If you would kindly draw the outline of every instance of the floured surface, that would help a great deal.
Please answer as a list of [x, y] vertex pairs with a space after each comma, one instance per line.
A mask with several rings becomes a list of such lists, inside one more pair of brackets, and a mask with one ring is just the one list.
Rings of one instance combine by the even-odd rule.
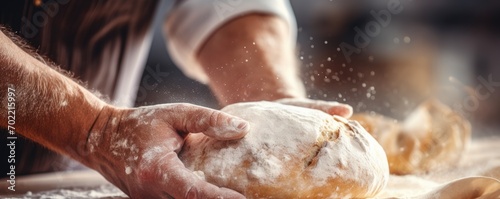
[[[480, 188], [475, 186], [489, 187], [498, 189], [496, 198], [500, 198], [500, 168], [500, 136], [477, 139], [473, 139], [470, 147], [462, 157], [459, 165], [455, 168], [442, 171], [419, 175], [405, 175], [401, 176], [393, 175], [390, 176], [388, 185], [384, 191], [377, 196], [382, 198], [393, 197], [397, 198], [414, 197], [428, 198], [434, 194], [430, 192], [444, 192], [444, 186], [454, 181], [462, 179], [462, 183], [455, 183], [453, 189], [455, 192], [462, 191], [463, 194], [458, 198], [468, 198], [462, 195]], [[439, 196], [445, 198], [456, 198], [449, 193]], [[473, 179], [469, 177], [485, 177], [480, 179], [476, 178]]]
[[[15, 192], [8, 192], [4, 191], [0, 192], [0, 198], [30, 199], [34, 198], [41, 199], [60, 199], [75, 198], [98, 199], [118, 199], [129, 198], [123, 192], [113, 185], [109, 183], [103, 183], [100, 175], [93, 171], [88, 170], [86, 171], [76, 171], [75, 173], [79, 175], [85, 175], [87, 179], [93, 179], [86, 182], [85, 184], [90, 184], [95, 183], [91, 186], [89, 185], [81, 186], [65, 187], [63, 183], [62, 183], [56, 187], [63, 187], [65, 188], [57, 188], [53, 187], [51, 188], [47, 186], [42, 182], [37, 180], [38, 182], [44, 184], [25, 184], [26, 186], [22, 188]], [[27, 191], [30, 190], [41, 190], [40, 186], [48, 190], [40, 191]], [[20, 179], [37, 179], [28, 176]], [[57, 173], [53, 175], [67, 175], [65, 174]], [[73, 184], [78, 184], [75, 182], [69, 182]], [[74, 181], [72, 180], [63, 180], [66, 181]]]
[[29, 199], [27, 198], [52, 199], [56, 199], [79, 198], [88, 198], [111, 199], [117, 199], [128, 198], [124, 193], [114, 186], [110, 184], [106, 184], [97, 186], [89, 187], [75, 187], [63, 189], [58, 189], [39, 192], [35, 193], [29, 192], [21, 196], [15, 198], [23, 198]]

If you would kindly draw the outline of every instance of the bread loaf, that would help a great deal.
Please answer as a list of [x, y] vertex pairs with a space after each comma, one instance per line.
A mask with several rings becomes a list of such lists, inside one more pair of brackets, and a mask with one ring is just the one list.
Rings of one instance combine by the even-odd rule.
[[254, 102], [250, 103], [240, 103], [227, 106], [221, 110], [249, 121], [251, 125], [251, 130], [243, 139], [231, 141], [219, 141], [201, 134], [190, 134], [187, 138], [180, 156], [186, 167], [201, 175], [205, 180], [218, 186], [230, 188], [239, 192], [250, 198], [340, 198], [344, 197], [357, 198], [373, 197], [385, 187], [389, 176], [389, 171], [386, 156], [382, 148], [371, 135], [366, 132], [357, 122], [351, 121], [316, 110], [267, 102]]

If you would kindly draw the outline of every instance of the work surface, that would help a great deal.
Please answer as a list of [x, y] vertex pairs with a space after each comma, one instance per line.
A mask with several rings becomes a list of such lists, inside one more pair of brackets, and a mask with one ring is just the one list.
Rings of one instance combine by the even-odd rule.
[[[479, 192], [483, 191], [496, 192], [496, 198], [500, 198], [500, 136], [476, 139], [473, 139], [470, 147], [463, 157], [457, 168], [444, 171], [438, 171], [422, 175], [413, 175], [399, 176], [391, 175], [387, 188], [376, 197], [378, 198], [412, 198], [416, 196], [419, 198], [463, 198], [465, 194], [473, 192]], [[94, 171], [86, 170], [87, 171], [65, 172], [20, 177], [16, 182], [16, 192], [9, 191], [5, 180], [1, 180], [0, 184], [2, 188], [0, 192], [2, 198], [6, 197], [15, 198], [128, 198], [120, 190], [107, 182], [104, 178]]]

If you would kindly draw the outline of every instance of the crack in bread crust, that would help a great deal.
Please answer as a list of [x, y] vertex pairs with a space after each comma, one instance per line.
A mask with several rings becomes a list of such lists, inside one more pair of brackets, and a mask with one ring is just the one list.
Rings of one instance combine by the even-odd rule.
[[305, 164], [305, 168], [315, 166], [319, 158], [318, 156], [322, 148], [326, 147], [328, 146], [328, 142], [337, 140], [339, 136], [340, 130], [340, 128], [335, 129], [331, 129], [327, 127], [329, 126], [328, 124], [332, 121], [328, 120], [323, 121], [326, 125], [322, 126], [321, 133], [316, 143], [314, 144], [313, 149], [310, 153], [311, 155], [309, 156], [304, 160]]

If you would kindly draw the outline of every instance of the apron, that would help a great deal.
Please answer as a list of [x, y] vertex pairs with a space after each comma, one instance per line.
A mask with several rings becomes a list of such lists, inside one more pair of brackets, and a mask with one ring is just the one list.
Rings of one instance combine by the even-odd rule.
[[[123, 106], [132, 106], [136, 96], [137, 90], [152, 39], [154, 25], [161, 25], [166, 13], [176, 1], [162, 0], [147, 0], [143, 1], [127, 0], [26, 0], [24, 1], [8, 1], [0, 7], [0, 23], [10, 28], [38, 49], [39, 54], [47, 57], [54, 62], [61, 68], [72, 73], [74, 78], [83, 81], [87, 88], [109, 96], [111, 101], [116, 105]], [[77, 169], [83, 167], [77, 162], [62, 156], [24, 138], [20, 138], [16, 143], [16, 175], [21, 175], [54, 171]], [[6, 136], [0, 136], [1, 145], [3, 157], [7, 157], [9, 151], [6, 145]], [[7, 169], [6, 161], [2, 161], [0, 165], [3, 170]], [[0, 132], [0, 135], [7, 135], [7, 132]]]

